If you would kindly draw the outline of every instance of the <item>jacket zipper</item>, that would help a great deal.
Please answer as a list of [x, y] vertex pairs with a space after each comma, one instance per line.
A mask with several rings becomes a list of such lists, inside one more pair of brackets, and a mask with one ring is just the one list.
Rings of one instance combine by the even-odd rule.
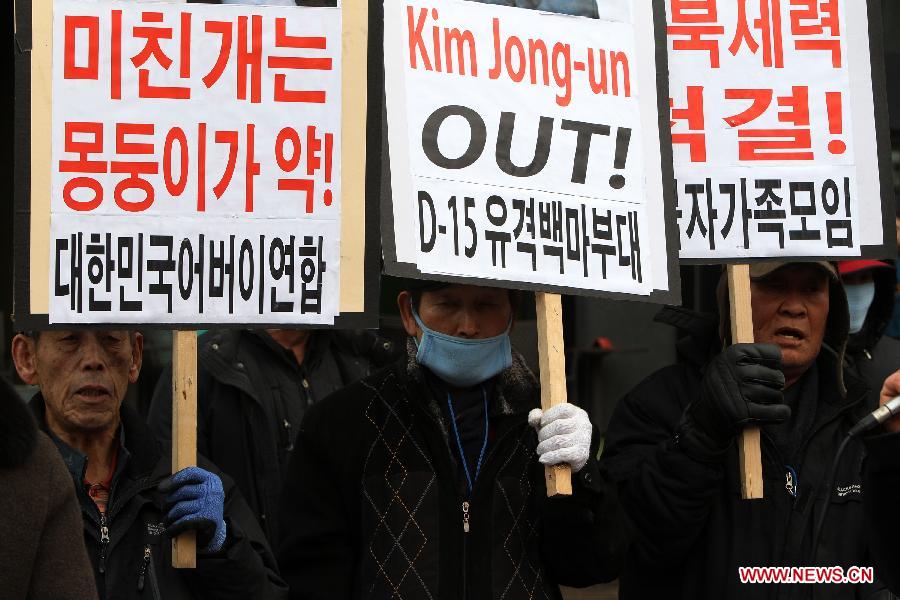
[[98, 569], [101, 574], [105, 574], [106, 568], [107, 548], [110, 540], [108, 522], [106, 514], [101, 514], [100, 523], [100, 532], [101, 536], [100, 543], [100, 547], [99, 564]]
[[[468, 500], [461, 501], [463, 533], [462, 556], [462, 600], [468, 600], [468, 572], [469, 568], [468, 561], [468, 546], [471, 528], [470, 524], [472, 509], [472, 501], [478, 488], [480, 479], [476, 479]], [[492, 446], [491, 451], [486, 455], [482, 467], [486, 471], [491, 458], [501, 446], [506, 439], [510, 437], [515, 428], [511, 428], [497, 439]]]
[[462, 599], [467, 600], [467, 574], [468, 570], [467, 551], [469, 537], [468, 535], [470, 527], [469, 522], [469, 516], [470, 504], [467, 500], [462, 502], [463, 518], [463, 527], [462, 562], [463, 567], [462, 572]]
[[137, 587], [138, 591], [142, 592], [144, 588], [145, 575], [151, 559], [151, 550], [149, 544], [144, 547], [143, 559], [139, 573]]
[[[467, 550], [470, 528], [470, 522], [472, 505], [470, 500], [475, 497], [475, 493], [478, 488], [480, 479], [475, 482], [469, 500], [462, 500], [461, 504], [463, 515], [463, 532], [462, 581], [462, 599], [467, 600], [467, 579], [468, 569]], [[482, 467], [486, 472], [493, 456], [507, 439], [519, 428], [511, 427], [492, 443], [490, 451], [486, 454]], [[419, 406], [414, 405], [413, 412], [419, 412], [420, 418], [424, 418], [426, 423], [430, 423], [433, 429], [433, 433], [438, 436], [438, 439], [443, 439], [444, 435], [439, 424], [433, 416], [429, 414]], [[452, 467], [453, 463], [450, 448], [445, 444], [448, 454], [446, 455], [449, 460], [447, 473], [456, 473]]]
[[292, 433], [292, 425], [286, 417], [283, 421], [283, 425], [286, 434], [285, 449], [287, 452], [291, 452], [293, 450]]
[[161, 600], [158, 582], [156, 577], [154, 561], [151, 559], [148, 564], [148, 568], [150, 579], [150, 587], [153, 599], [156, 600]]

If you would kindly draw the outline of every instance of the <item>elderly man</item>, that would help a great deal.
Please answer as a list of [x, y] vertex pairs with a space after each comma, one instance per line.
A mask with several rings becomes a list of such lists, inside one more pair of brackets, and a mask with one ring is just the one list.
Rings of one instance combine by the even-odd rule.
[[[849, 327], [846, 297], [834, 266], [829, 263], [788, 263], [770, 262], [751, 265], [752, 315], [756, 343], [729, 346], [727, 294], [720, 293], [720, 339], [693, 339], [693, 349], [682, 346], [690, 360], [651, 375], [619, 404], [610, 424], [603, 461], [619, 484], [622, 501], [633, 534], [620, 587], [620, 598], [791, 598], [809, 593], [810, 586], [741, 583], [739, 567], [820, 565], [848, 567], [872, 565], [863, 528], [861, 469], [866, 447], [852, 438], [833, 474], [833, 488], [825, 489], [831, 477], [836, 451], [852, 426], [877, 404], [864, 382], [844, 370], [842, 358]], [[762, 425], [762, 457], [765, 499], [752, 501], [741, 500], [739, 456], [735, 438], [746, 425]], [[816, 589], [816, 598], [869, 598], [881, 587], [877, 584], [829, 585]], [[824, 504], [830, 504], [816, 553], [811, 540]]]
[[[188, 468], [171, 475], [169, 449], [160, 447], [142, 420], [122, 403], [128, 384], [137, 381], [142, 361], [142, 337], [129, 331], [57, 330], [15, 336], [12, 349], [16, 368], [22, 380], [41, 389], [29, 404], [43, 430], [52, 438], [71, 474], [83, 517], [84, 537], [101, 599], [154, 598], [277, 598], [286, 594], [264, 537], [249, 509], [228, 479], [220, 479], [209, 466]], [[197, 531], [197, 569], [173, 570], [169, 537], [190, 529]]]
[[[595, 457], [599, 443], [585, 412], [572, 405], [560, 405], [541, 414], [538, 384], [518, 354], [511, 350], [508, 333], [514, 319], [511, 291], [467, 285], [425, 284], [401, 292], [397, 300], [408, 339], [407, 355], [395, 365], [370, 376], [311, 407], [301, 425], [285, 481], [279, 561], [294, 598], [340, 600], [353, 598], [440, 599], [560, 599], [558, 584], [584, 586], [616, 577], [620, 566], [620, 534], [615, 489], [599, 470]], [[564, 463], [572, 465], [574, 495], [547, 499], [543, 465]]]

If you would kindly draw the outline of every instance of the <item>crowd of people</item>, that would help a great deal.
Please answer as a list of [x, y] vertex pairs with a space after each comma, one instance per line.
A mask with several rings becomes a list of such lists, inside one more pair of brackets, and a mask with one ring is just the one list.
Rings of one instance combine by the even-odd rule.
[[[900, 592], [900, 525], [891, 517], [900, 503], [900, 416], [869, 417], [900, 394], [900, 313], [894, 265], [877, 261], [761, 262], [750, 267], [755, 344], [732, 344], [727, 289], [722, 277], [717, 316], [663, 309], [662, 317], [680, 329], [678, 363], [651, 374], [619, 402], [607, 431], [600, 434], [583, 408], [567, 403], [541, 411], [539, 381], [510, 343], [519, 295], [510, 289], [410, 280], [396, 298], [407, 340], [401, 347], [372, 332], [226, 329], [203, 334], [198, 351], [198, 465], [174, 472], [171, 465], [172, 411], [171, 370], [162, 371], [146, 417], [123, 400], [140, 377], [145, 343], [140, 332], [97, 329], [22, 331], [11, 342], [18, 377], [39, 391], [25, 404], [5, 381], [0, 392], [0, 597], [39, 599], [403, 599], [561, 599], [560, 586], [584, 587], [618, 579], [620, 598], [792, 598], [889, 599]], [[745, 583], [741, 567], [874, 567], [874, 578], [839, 584]], [[747, 426], [760, 426], [765, 498], [742, 500], [738, 435]], [[594, 0], [483, 0], [487, 2], [597, 17]], [[196, 533], [196, 568], [173, 568], [171, 539], [188, 530]], [[573, 494], [548, 497], [545, 466], [570, 466]], [[297, 0], [298, 5], [335, 5], [333, 0]]]
[[[900, 581], [891, 510], [900, 499], [900, 416], [861, 434], [856, 423], [900, 394], [900, 357], [893, 339], [882, 337], [893, 306], [890, 265], [876, 261], [755, 263], [750, 270], [755, 344], [731, 344], [727, 293], [721, 293], [717, 328], [681, 309], [677, 321], [684, 333], [677, 364], [650, 375], [620, 402], [603, 437], [582, 409], [569, 403], [541, 412], [539, 383], [510, 342], [519, 293], [498, 288], [410, 280], [396, 299], [408, 343], [400, 349], [371, 332], [221, 330], [204, 333], [198, 353], [198, 466], [171, 472], [171, 395], [168, 371], [159, 379], [148, 422], [124, 401], [126, 389], [140, 378], [144, 340], [139, 332], [95, 329], [19, 332], [11, 350], [19, 377], [40, 391], [26, 404], [4, 387], [0, 473], [6, 489], [0, 526], [3, 590], [12, 598], [405, 598], [560, 598], [559, 585], [579, 587], [619, 579], [620, 598], [739, 598], [890, 598]], [[872, 581], [828, 586], [747, 585], [738, 576], [740, 566], [875, 566]], [[761, 425], [765, 499], [742, 500], [736, 437], [748, 425]], [[190, 529], [197, 533], [196, 569], [173, 569], [170, 538]], [[547, 498], [544, 465], [570, 465], [574, 493]]]

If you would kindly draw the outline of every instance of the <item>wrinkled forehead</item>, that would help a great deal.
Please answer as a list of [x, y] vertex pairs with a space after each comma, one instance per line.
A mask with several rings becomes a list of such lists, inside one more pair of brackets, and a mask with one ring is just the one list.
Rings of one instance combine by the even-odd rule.
[[91, 329], [73, 329], [69, 330], [57, 329], [52, 330], [40, 331], [31, 331], [23, 332], [26, 336], [34, 340], [36, 344], [46, 342], [59, 342], [64, 340], [74, 342], [82, 342], [91, 339], [107, 339], [134, 342], [137, 332], [133, 330]]

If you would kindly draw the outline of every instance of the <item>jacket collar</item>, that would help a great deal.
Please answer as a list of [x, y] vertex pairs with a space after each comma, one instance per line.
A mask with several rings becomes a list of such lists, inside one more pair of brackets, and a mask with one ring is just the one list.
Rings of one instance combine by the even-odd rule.
[[[539, 396], [540, 390], [538, 382], [535, 376], [529, 368], [521, 354], [513, 350], [513, 362], [511, 366], [500, 373], [495, 379], [491, 410], [492, 415], [501, 416], [527, 414], [530, 410], [539, 406], [540, 400]], [[421, 388], [428, 389], [424, 368], [416, 361], [417, 347], [412, 337], [407, 339], [407, 355], [405, 361], [405, 371], [408, 377]], [[429, 408], [438, 418], [440, 423], [440, 410], [429, 393], [424, 395], [432, 400], [429, 404]]]
[[849, 370], [843, 369], [843, 380], [846, 387], [846, 394], [842, 395], [839, 389], [835, 384], [835, 373], [839, 368], [839, 360], [837, 354], [829, 347], [823, 346], [817, 359], [819, 378], [819, 414], [816, 419], [817, 422], [823, 422], [844, 413], [855, 422], [870, 410], [866, 401], [869, 396], [869, 388], [866, 382]]
[[[149, 475], [162, 457], [162, 452], [153, 434], [140, 417], [138, 413], [124, 403], [120, 410], [120, 443], [125, 453], [119, 457], [120, 462], [127, 457], [124, 471], [135, 478]], [[46, 407], [42, 394], [38, 392], [29, 403], [29, 407], [41, 430], [48, 434], [55, 441], [59, 439], [47, 428], [45, 417]], [[79, 456], [83, 459], [83, 455], [74, 450], [70, 449], [73, 454], [69, 456], [73, 463], [67, 459], [67, 465], [74, 476], [83, 477], [84, 463], [77, 460]], [[65, 460], [68, 454], [61, 449], [61, 453]]]

